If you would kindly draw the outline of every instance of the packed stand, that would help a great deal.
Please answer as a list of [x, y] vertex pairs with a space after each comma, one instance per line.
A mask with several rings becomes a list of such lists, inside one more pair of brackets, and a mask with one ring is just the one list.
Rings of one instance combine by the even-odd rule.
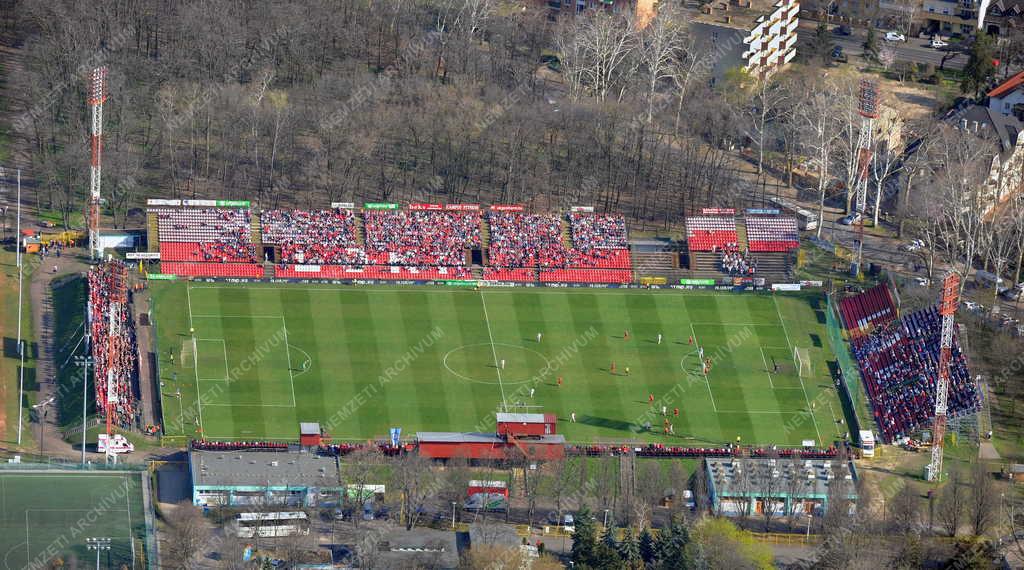
[[[689, 458], [712, 457], [768, 457], [812, 459], [830, 459], [838, 456], [839, 449], [835, 444], [825, 448], [752, 448], [728, 444], [724, 447], [713, 447], [705, 448], [672, 446], [656, 443], [650, 443], [643, 447], [628, 445], [621, 446], [595, 445], [567, 446], [566, 454], [580, 456], [622, 456], [635, 455], [641, 457], [674, 457]], [[849, 452], [849, 443], [844, 441], [841, 445]]]
[[322, 265], [364, 265], [369, 262], [365, 251], [358, 242], [356, 226], [356, 213], [347, 209], [329, 210], [266, 210], [261, 213], [261, 229], [263, 243], [281, 246], [281, 262], [288, 263]]
[[435, 266], [466, 266], [466, 248], [479, 248], [481, 243], [480, 222], [479, 213], [425, 211], [374, 210], [364, 212], [367, 253], [371, 264], [422, 267]]
[[578, 265], [597, 268], [620, 269], [629, 269], [631, 265], [625, 221], [620, 217], [608, 215], [600, 215], [572, 212], [569, 218], [573, 250], [579, 254]]
[[[133, 323], [129, 315], [127, 299], [127, 267], [121, 261], [111, 261], [92, 267], [88, 273], [88, 324], [91, 342], [90, 347], [94, 365], [94, 378], [101, 381], [95, 382], [95, 400], [98, 413], [105, 416], [108, 397], [107, 378], [112, 378], [117, 401], [111, 402], [111, 421], [117, 426], [127, 429], [138, 423], [141, 411], [137, 404], [135, 385], [138, 377], [138, 354]], [[115, 327], [111, 332], [111, 321]]]
[[686, 219], [688, 247], [690, 251], [714, 251], [725, 247], [730, 244], [735, 244], [738, 242], [735, 217], [719, 216], [693, 216]]
[[862, 293], [841, 299], [838, 304], [839, 313], [845, 328], [852, 338], [860, 337], [867, 333], [872, 327], [886, 325], [897, 318], [897, 310], [889, 287], [885, 284], [881, 284]]
[[251, 240], [251, 215], [249, 209], [237, 208], [155, 208], [150, 211], [156, 214], [158, 235], [161, 246], [161, 260], [188, 262], [248, 263], [256, 262], [256, 252]]
[[288, 443], [263, 441], [229, 441], [225, 442], [198, 440], [192, 440], [190, 447], [195, 450], [212, 451], [234, 451], [247, 450], [270, 451], [288, 451], [289, 447]]
[[[934, 417], [935, 396], [941, 335], [941, 320], [936, 308], [932, 307], [909, 314], [878, 329], [869, 336], [852, 341], [853, 354], [858, 363], [883, 441], [890, 442], [930, 425]], [[966, 360], [954, 335], [950, 366], [950, 383], [948, 397], [948, 416], [953, 417], [976, 412], [980, 407], [980, 399], [977, 387], [969, 372]]]
[[746, 218], [746, 235], [750, 251], [759, 252], [786, 252], [799, 248], [799, 236], [797, 223], [794, 218], [781, 217], [753, 216]]
[[569, 251], [562, 242], [561, 219], [556, 215], [544, 215], [526, 214], [519, 212], [499, 212], [491, 211], [488, 215], [490, 230], [489, 263], [491, 267], [501, 268], [548, 267], [565, 267], [569, 265], [568, 255]]

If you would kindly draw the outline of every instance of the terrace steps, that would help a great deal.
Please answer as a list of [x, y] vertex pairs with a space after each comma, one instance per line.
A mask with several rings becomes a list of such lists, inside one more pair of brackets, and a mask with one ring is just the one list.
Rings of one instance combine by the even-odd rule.
[[147, 213], [147, 243], [149, 252], [155, 252], [159, 250], [159, 234], [157, 214], [153, 213]]
[[275, 277], [276, 266], [273, 262], [264, 263], [264, 277], [268, 279], [274, 279]]
[[569, 249], [573, 248], [572, 238], [571, 236], [570, 225], [567, 219], [563, 217], [560, 222], [561, 226], [561, 232], [562, 242], [565, 247]]
[[360, 248], [365, 245], [365, 234], [364, 221], [361, 214], [354, 216], [355, 226], [355, 236], [356, 242]]
[[485, 217], [482, 216], [480, 220], [481, 248], [485, 251], [488, 249], [489, 245], [490, 234], [489, 229], [489, 225]]
[[473, 279], [478, 280], [483, 280], [483, 267], [475, 265], [471, 267], [471, 272]]
[[739, 246], [741, 250], [749, 248], [749, 244], [747, 240], [746, 225], [744, 219], [737, 219], [736, 224], [737, 245]]
[[251, 216], [250, 229], [250, 242], [257, 245], [262, 245], [262, 240], [260, 218], [256, 215]]

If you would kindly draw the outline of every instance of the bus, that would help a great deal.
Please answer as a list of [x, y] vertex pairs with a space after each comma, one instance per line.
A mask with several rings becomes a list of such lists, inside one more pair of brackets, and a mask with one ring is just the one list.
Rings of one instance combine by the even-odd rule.
[[816, 230], [819, 224], [819, 220], [817, 214], [811, 211], [802, 208], [797, 204], [785, 198], [779, 197], [769, 197], [769, 201], [784, 211], [791, 212], [797, 221], [799, 230], [804, 231], [809, 231]]
[[236, 530], [238, 538], [253, 538], [257, 535], [261, 538], [270, 538], [300, 535], [308, 535], [310, 531], [310, 523], [306, 512], [284, 512], [254, 513], [248, 512], [238, 514], [236, 518]]

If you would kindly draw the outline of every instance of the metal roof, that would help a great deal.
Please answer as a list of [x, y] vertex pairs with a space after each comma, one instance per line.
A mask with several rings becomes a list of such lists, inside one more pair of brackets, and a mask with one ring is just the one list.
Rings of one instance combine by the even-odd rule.
[[313, 453], [301, 452], [235, 451], [215, 451], [193, 450], [189, 454], [193, 486], [226, 487], [241, 486], [340, 487], [340, 475], [336, 458], [319, 456]]

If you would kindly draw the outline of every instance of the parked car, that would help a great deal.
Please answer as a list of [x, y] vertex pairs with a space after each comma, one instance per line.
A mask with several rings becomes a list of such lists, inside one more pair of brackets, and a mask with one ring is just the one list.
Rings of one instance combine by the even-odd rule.
[[847, 25], [840, 25], [833, 28], [832, 33], [836, 35], [843, 36], [850, 36], [852, 33], [852, 29]]
[[840, 58], [843, 54], [843, 48], [839, 45], [835, 45], [832, 49], [831, 53], [831, 57], [835, 59]]
[[566, 533], [574, 533], [575, 531], [574, 516], [571, 514], [565, 514], [563, 518], [563, 527]]
[[929, 47], [938, 49], [939, 48], [947, 47], [950, 44], [938, 38], [933, 38], [929, 43]]
[[861, 221], [863, 217], [860, 213], [854, 212], [838, 220], [841, 225], [852, 225], [857, 223]]
[[924, 249], [925, 245], [923, 241], [919, 239], [915, 239], [910, 242], [902, 245], [901, 248], [903, 251], [910, 252], [915, 252]]
[[893, 31], [888, 31], [884, 37], [885, 41], [892, 42], [906, 42], [906, 38], [903, 34]]

